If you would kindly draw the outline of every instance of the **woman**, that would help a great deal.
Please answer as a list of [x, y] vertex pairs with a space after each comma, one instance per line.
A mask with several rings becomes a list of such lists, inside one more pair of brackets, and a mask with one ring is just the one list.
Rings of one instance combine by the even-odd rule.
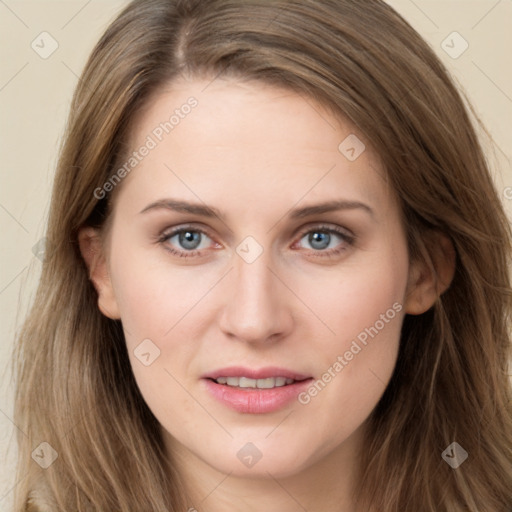
[[53, 250], [45, 262], [37, 297], [19, 339], [19, 368], [16, 421], [28, 436], [21, 437], [17, 510], [172, 511], [262, 510], [506, 512], [512, 505], [512, 419], [507, 365], [510, 355], [509, 228], [464, 104], [442, 65], [418, 34], [382, 1], [146, 0], [131, 2], [109, 28], [92, 53], [77, 88], [56, 176], [47, 236]]

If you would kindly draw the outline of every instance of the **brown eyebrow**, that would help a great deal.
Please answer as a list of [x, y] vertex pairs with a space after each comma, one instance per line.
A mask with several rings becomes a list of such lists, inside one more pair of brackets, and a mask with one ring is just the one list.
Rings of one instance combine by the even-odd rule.
[[289, 214], [289, 217], [293, 219], [300, 218], [333, 211], [344, 210], [353, 210], [360, 209], [368, 213], [373, 219], [374, 215], [374, 210], [363, 202], [344, 200], [339, 200], [337, 201], [333, 201], [321, 203], [316, 205], [308, 206], [292, 210]]
[[140, 213], [144, 213], [156, 209], [166, 209], [182, 213], [189, 213], [207, 217], [217, 217], [222, 219], [224, 215], [222, 212], [213, 207], [196, 203], [192, 203], [184, 201], [180, 201], [171, 199], [161, 199], [150, 204], [143, 209]]
[[[182, 213], [188, 213], [210, 218], [215, 217], [223, 220], [227, 217], [224, 213], [216, 208], [203, 204], [176, 200], [172, 199], [161, 199], [150, 204], [139, 213], [143, 213], [157, 209], [166, 209]], [[339, 200], [337, 201], [331, 201], [295, 209], [291, 210], [288, 214], [289, 218], [294, 219], [302, 218], [318, 214], [341, 210], [349, 210], [360, 209], [367, 212], [372, 217], [374, 217], [374, 210], [364, 203], [356, 201]]]

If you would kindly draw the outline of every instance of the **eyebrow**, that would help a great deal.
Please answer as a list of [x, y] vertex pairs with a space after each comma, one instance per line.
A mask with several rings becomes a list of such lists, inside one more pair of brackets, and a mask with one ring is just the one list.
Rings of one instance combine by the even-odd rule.
[[[155, 210], [164, 209], [182, 213], [188, 213], [210, 218], [215, 217], [223, 220], [227, 217], [222, 211], [214, 207], [203, 204], [171, 199], [167, 198], [158, 200], [145, 207], [140, 213], [144, 213]], [[374, 212], [372, 208], [366, 204], [358, 201], [344, 200], [336, 200], [321, 203], [314, 205], [293, 209], [288, 212], [288, 217], [292, 219], [298, 219], [329, 212], [344, 210], [361, 210], [367, 213], [374, 219]]]

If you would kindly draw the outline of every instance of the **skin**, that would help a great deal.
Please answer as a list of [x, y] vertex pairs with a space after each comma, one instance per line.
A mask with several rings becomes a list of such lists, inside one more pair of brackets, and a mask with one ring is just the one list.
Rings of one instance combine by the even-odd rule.
[[[217, 79], [213, 82], [190, 79], [176, 82], [153, 98], [135, 121], [130, 146], [137, 149], [168, 114], [194, 96], [199, 103], [116, 188], [113, 215], [106, 234], [86, 227], [79, 234], [81, 250], [98, 293], [98, 306], [105, 315], [122, 320], [134, 375], [147, 404], [161, 424], [166, 446], [184, 479], [192, 507], [209, 512], [239, 509], [249, 511], [290, 512], [298, 509], [355, 512], [352, 496], [367, 420], [386, 388], [396, 363], [400, 330], [405, 313], [419, 314], [429, 309], [441, 291], [427, 265], [409, 262], [404, 228], [396, 198], [385, 179], [385, 171], [365, 138], [347, 122], [342, 123], [315, 103], [293, 92], [252, 82]], [[253, 368], [279, 366], [321, 379], [363, 330], [373, 325], [394, 305], [400, 311], [305, 405], [295, 401], [277, 412], [247, 415], [227, 408], [206, 392], [200, 377], [210, 371], [235, 364]], [[209, 205], [223, 211], [224, 219], [155, 208], [141, 213], [150, 203], [167, 198]], [[187, 251], [176, 236], [161, 242], [159, 237], [180, 226], [204, 229], [198, 254], [184, 258], [170, 253], [166, 248]], [[367, 205], [293, 219], [288, 216], [292, 209], [338, 199]], [[337, 148], [351, 133], [366, 143], [366, 150], [352, 163]], [[160, 356], [147, 367], [133, 353], [143, 339], [149, 339], [160, 349]], [[248, 235], [255, 239], [264, 252], [249, 264], [235, 250]], [[237, 458], [237, 452], [251, 441], [263, 457], [250, 469]], [[318, 248], [307, 234], [325, 233], [325, 228], [338, 228], [353, 238], [353, 242], [331, 232], [328, 248]], [[441, 257], [441, 281], [449, 282], [449, 269], [443, 272]]]

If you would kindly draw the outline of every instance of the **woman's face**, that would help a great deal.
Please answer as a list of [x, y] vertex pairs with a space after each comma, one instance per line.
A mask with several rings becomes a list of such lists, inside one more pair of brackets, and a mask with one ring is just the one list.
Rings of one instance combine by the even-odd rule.
[[385, 390], [397, 358], [400, 330], [410, 295], [410, 270], [405, 236], [397, 203], [380, 162], [360, 133], [347, 123], [342, 124], [313, 101], [293, 92], [256, 83], [219, 80], [178, 82], [154, 99], [138, 117], [130, 145], [138, 162], [118, 186], [111, 226], [107, 238], [107, 274], [97, 282], [100, 307], [105, 314], [122, 320], [133, 372], [144, 399], [161, 424], [170, 450], [185, 454], [224, 473], [281, 477], [302, 471], [325, 458], [346, 454], [361, 437], [365, 422]]

